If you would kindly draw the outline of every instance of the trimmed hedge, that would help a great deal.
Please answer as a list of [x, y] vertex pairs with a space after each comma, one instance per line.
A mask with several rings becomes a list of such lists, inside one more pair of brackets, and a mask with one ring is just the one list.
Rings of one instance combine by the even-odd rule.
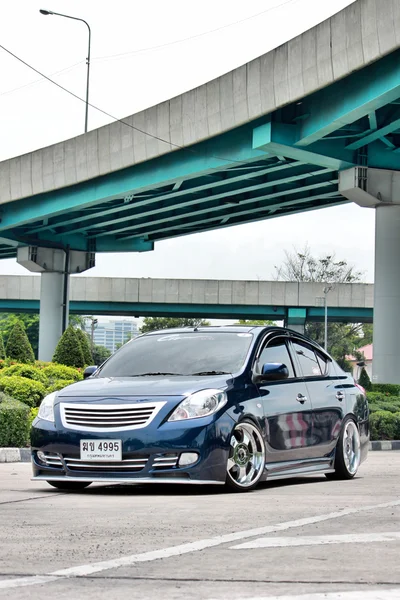
[[79, 381], [83, 379], [83, 375], [82, 372], [75, 368], [63, 365], [57, 364], [51, 364], [46, 367], [42, 371], [47, 378], [50, 385], [53, 385], [56, 381], [61, 380], [66, 380]]
[[30, 409], [25, 403], [12, 399], [5, 399], [0, 404], [0, 447], [26, 447], [28, 440], [30, 425]]
[[400, 396], [400, 385], [394, 384], [371, 384], [371, 386], [370, 390], [372, 393], [377, 392], [387, 395], [392, 396]]
[[11, 331], [6, 346], [6, 353], [7, 357], [11, 358], [23, 363], [34, 363], [35, 359], [34, 353], [23, 325], [21, 322], [17, 322]]
[[38, 381], [46, 385], [48, 384], [48, 378], [44, 372], [42, 368], [25, 364], [16, 364], [11, 366], [3, 368], [0, 372], [0, 376], [12, 376], [16, 375], [22, 377], [32, 380]]
[[378, 410], [370, 415], [371, 440], [400, 440], [400, 412], [392, 412], [384, 410]]
[[53, 356], [53, 362], [72, 367], [83, 368], [85, 364], [84, 356], [79, 338], [74, 327], [70, 324], [62, 335], [58, 343]]
[[16, 400], [23, 402], [28, 406], [35, 407], [39, 405], [46, 393], [46, 388], [42, 383], [19, 376], [14, 376], [4, 377], [0, 377], [0, 391], [2, 391]]

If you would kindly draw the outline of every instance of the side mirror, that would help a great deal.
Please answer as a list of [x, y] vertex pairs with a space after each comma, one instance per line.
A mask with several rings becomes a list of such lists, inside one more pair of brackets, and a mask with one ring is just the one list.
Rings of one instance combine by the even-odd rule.
[[98, 367], [96, 366], [88, 366], [84, 371], [83, 375], [83, 379], [87, 379], [88, 378], [95, 373]]
[[267, 363], [263, 365], [262, 370], [260, 375], [256, 375], [256, 382], [276, 381], [288, 379], [289, 373], [288, 369], [285, 364], [279, 363]]

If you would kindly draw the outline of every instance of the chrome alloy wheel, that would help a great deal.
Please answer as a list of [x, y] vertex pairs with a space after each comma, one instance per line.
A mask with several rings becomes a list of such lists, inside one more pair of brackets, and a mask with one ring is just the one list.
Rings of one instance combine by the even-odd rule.
[[227, 464], [227, 474], [234, 487], [238, 488], [247, 489], [253, 487], [259, 480], [263, 472], [265, 464], [265, 445], [261, 434], [257, 427], [246, 421], [237, 424], [231, 436], [229, 458]]
[[346, 423], [343, 438], [343, 458], [347, 470], [350, 475], [355, 475], [358, 469], [360, 462], [361, 451], [360, 450], [360, 437], [358, 429], [354, 421], [350, 420]]

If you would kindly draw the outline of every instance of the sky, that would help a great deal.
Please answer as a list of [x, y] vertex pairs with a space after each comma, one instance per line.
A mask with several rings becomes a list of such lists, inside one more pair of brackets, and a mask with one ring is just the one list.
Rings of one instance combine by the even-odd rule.
[[[15, 0], [2, 3], [0, 38], [4, 46], [81, 97], [85, 95], [88, 28], [82, 23], [55, 16], [42, 16], [38, 10], [42, 8], [79, 17], [89, 22], [92, 31], [90, 93], [90, 101], [118, 118], [122, 118], [195, 87], [269, 51], [313, 26], [352, 3], [352, 0], [248, 0], [204, 0], [200, 3], [177, 0], [155, 0], [149, 1], [115, 0], [111, 3], [103, 0]], [[273, 279], [275, 268], [284, 261], [285, 252], [303, 248], [307, 243], [315, 256], [335, 253], [338, 259], [345, 259], [363, 272], [365, 281], [373, 282], [374, 242], [374, 211], [349, 204], [341, 206], [158, 242], [153, 252], [122, 254], [96, 254], [96, 266], [84, 275], [99, 276], [234, 279]], [[23, 65], [0, 49], [0, 161], [83, 133], [85, 106]], [[0, 274], [29, 274], [13, 259], [0, 261]], [[89, 130], [104, 125], [112, 120], [89, 108]]]

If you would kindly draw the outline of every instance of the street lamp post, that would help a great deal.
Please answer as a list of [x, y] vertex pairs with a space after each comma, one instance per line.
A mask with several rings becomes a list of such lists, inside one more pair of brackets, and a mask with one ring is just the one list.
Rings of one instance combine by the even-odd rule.
[[40, 9], [40, 13], [45, 16], [50, 15], [54, 15], [63, 17], [83, 22], [87, 26], [88, 30], [88, 50], [86, 62], [87, 66], [87, 76], [86, 91], [85, 114], [85, 134], [88, 129], [88, 117], [89, 95], [89, 87], [90, 65], [91, 39], [91, 30], [89, 24], [83, 19], [64, 14], [46, 10], [44, 9]]
[[333, 287], [332, 285], [326, 285], [323, 290], [324, 296], [324, 348], [327, 352], [328, 340], [328, 313], [327, 300], [327, 296], [329, 292]]

